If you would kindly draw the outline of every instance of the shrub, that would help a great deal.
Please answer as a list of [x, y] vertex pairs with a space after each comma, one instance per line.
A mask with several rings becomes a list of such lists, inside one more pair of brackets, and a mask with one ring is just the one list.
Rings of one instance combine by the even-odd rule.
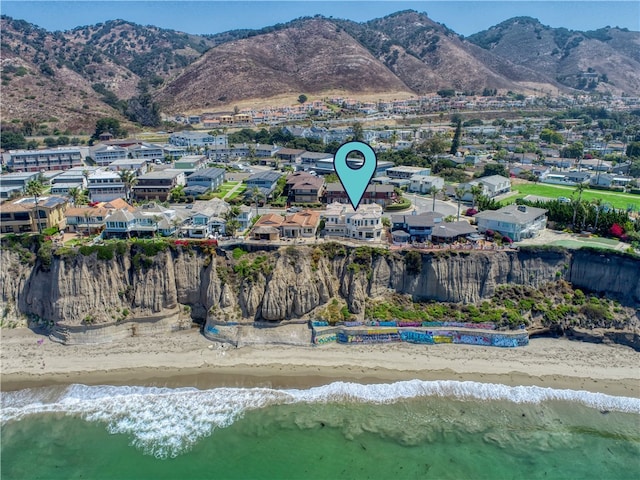
[[411, 275], [417, 275], [421, 272], [422, 268], [422, 256], [418, 251], [412, 250], [405, 255], [404, 260], [405, 267], [407, 272]]
[[610, 227], [609, 231], [610, 235], [619, 238], [623, 236], [624, 232], [623, 228], [619, 225], [619, 224], [615, 223]]
[[243, 255], [247, 254], [247, 251], [239, 247], [237, 247], [233, 249], [232, 254], [233, 259], [236, 260], [240, 259]]

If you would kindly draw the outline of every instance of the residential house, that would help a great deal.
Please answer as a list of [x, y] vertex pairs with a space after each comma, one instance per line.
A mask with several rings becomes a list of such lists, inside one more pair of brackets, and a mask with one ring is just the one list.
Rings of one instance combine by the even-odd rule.
[[422, 175], [427, 176], [431, 175], [431, 169], [425, 167], [403, 166], [395, 166], [397, 167], [388, 168], [385, 175], [393, 179], [401, 179], [408, 180], [414, 175]]
[[101, 167], [91, 167], [75, 167], [65, 171], [52, 180], [52, 184], [51, 193], [58, 195], [67, 195], [71, 188], [77, 188], [84, 191], [88, 185], [87, 177], [91, 174], [101, 170]]
[[444, 179], [439, 177], [423, 175], [413, 175], [410, 179], [409, 191], [414, 192], [425, 194], [429, 194], [432, 188], [440, 190], [444, 187]]
[[297, 172], [288, 176], [283, 194], [287, 196], [289, 203], [319, 203], [324, 192], [324, 178], [314, 176], [304, 172]]
[[284, 161], [292, 163], [300, 163], [303, 154], [307, 153], [305, 150], [288, 148], [280, 148], [274, 155]]
[[157, 235], [168, 236], [175, 234], [185, 219], [183, 214], [179, 214], [176, 210], [166, 208], [152, 202], [136, 208], [132, 212], [126, 209], [121, 209], [116, 211], [108, 216], [105, 221], [106, 225], [104, 232], [105, 238], [116, 238], [145, 237]]
[[314, 169], [318, 161], [324, 160], [333, 163], [333, 155], [329, 153], [313, 152], [308, 152], [304, 151], [300, 156], [300, 162], [303, 167], [309, 169]]
[[176, 132], [170, 135], [169, 143], [176, 146], [193, 147], [210, 147], [215, 145], [224, 146], [228, 145], [227, 134], [212, 135], [204, 132], [190, 131], [183, 131], [179, 132]]
[[259, 158], [264, 158], [273, 157], [282, 148], [275, 145], [261, 144], [255, 144], [255, 155]]
[[113, 171], [98, 170], [88, 175], [88, 187], [90, 199], [95, 202], [105, 201], [109, 201], [117, 198], [121, 198], [125, 196], [125, 186], [118, 173]]
[[198, 186], [205, 187], [205, 191], [216, 191], [224, 182], [225, 170], [218, 168], [214, 168], [212, 167], [199, 170], [187, 176], [186, 181], [187, 187], [192, 188], [190, 187]]
[[490, 197], [494, 197], [508, 192], [511, 190], [511, 182], [509, 178], [498, 175], [489, 176], [478, 178], [478, 182], [484, 186], [484, 190], [486, 195]]
[[315, 236], [319, 223], [320, 216], [319, 212], [307, 210], [286, 216], [280, 227], [281, 236], [287, 238], [311, 238]]
[[557, 184], [570, 186], [574, 186], [580, 183], [585, 183], [589, 181], [592, 175], [591, 173], [587, 172], [561, 172], [553, 171], [546, 175], [542, 182], [542, 183]]
[[88, 234], [95, 234], [99, 233], [104, 229], [107, 216], [111, 213], [109, 209], [102, 207], [80, 206], [68, 208], [65, 213], [66, 221], [66, 232], [76, 232]]
[[[374, 203], [378, 204], [384, 208], [395, 201], [397, 197], [393, 185], [371, 184], [367, 186], [360, 203], [360, 205]], [[325, 196], [325, 201], [327, 204], [335, 202], [344, 203], [351, 203], [341, 183], [330, 183], [326, 185]]]
[[321, 215], [325, 220], [325, 224], [324, 231], [327, 236], [335, 236], [363, 240], [380, 240], [382, 235], [383, 227], [381, 219], [382, 215], [382, 207], [374, 203], [359, 206], [357, 211], [350, 205], [335, 202], [329, 205]]
[[248, 229], [251, 225], [252, 220], [255, 215], [255, 211], [250, 206], [242, 205], [240, 207], [240, 215], [235, 219], [239, 222], [240, 226], [238, 230], [242, 231]]
[[106, 166], [118, 160], [127, 160], [129, 151], [128, 149], [117, 145], [100, 144], [91, 148], [90, 151], [90, 155], [94, 162], [99, 166]]
[[135, 226], [137, 221], [135, 215], [131, 212], [125, 209], [119, 209], [108, 216], [105, 220], [105, 227], [104, 234], [105, 238], [128, 238], [132, 236], [131, 233]]
[[116, 172], [121, 171], [133, 171], [137, 177], [147, 172], [148, 164], [147, 160], [143, 159], [121, 159], [112, 162], [108, 165], [108, 169]]
[[183, 170], [186, 176], [190, 175], [199, 170], [206, 168], [208, 161], [206, 156], [202, 155], [184, 155], [181, 159], [174, 161], [174, 169], [179, 170]]
[[21, 198], [14, 201], [6, 201], [0, 205], [0, 233], [13, 233], [38, 232], [47, 228], [56, 227], [62, 231], [66, 226], [66, 220], [64, 214], [68, 205], [68, 199], [64, 197], [52, 196], [46, 196], [38, 199], [37, 205], [35, 205], [34, 198], [30, 197]]
[[20, 192], [23, 192], [27, 182], [38, 179], [40, 172], [12, 172], [0, 176], [0, 198], [5, 199]]
[[599, 173], [590, 178], [590, 184], [599, 186], [608, 187], [624, 187], [631, 183], [634, 179], [631, 177], [620, 175], [609, 174], [603, 173]]
[[129, 152], [133, 158], [139, 159], [143, 159], [147, 160], [151, 162], [160, 161], [164, 161], [164, 152], [162, 147], [158, 145], [157, 145], [144, 142], [128, 147]]
[[255, 224], [251, 232], [251, 238], [255, 240], [278, 240], [280, 237], [280, 227], [285, 219], [282, 215], [269, 213], [261, 216], [259, 220]]
[[529, 206], [512, 204], [495, 211], [484, 211], [475, 215], [479, 232], [484, 233], [489, 230], [506, 235], [514, 241], [518, 241], [537, 236], [540, 232], [546, 228], [547, 217], [546, 216], [547, 210]]
[[432, 232], [435, 227], [443, 222], [444, 215], [437, 212], [426, 212], [418, 214], [415, 211], [411, 214], [399, 214], [391, 216], [391, 224], [392, 236], [396, 237], [398, 232], [405, 232], [401, 235], [404, 240], [398, 243], [404, 243], [404, 241], [411, 241], [424, 242], [430, 239]]
[[213, 199], [208, 201], [197, 201], [193, 203], [192, 212], [188, 223], [181, 228], [181, 232], [192, 238], [207, 238], [212, 235], [225, 235], [226, 220], [225, 216], [229, 209], [229, 204], [220, 199]]
[[311, 238], [315, 236], [318, 228], [320, 216], [319, 212], [308, 210], [285, 216], [275, 214], [264, 214], [255, 224], [251, 233], [251, 238], [258, 240], [276, 240], [281, 237], [288, 238]]
[[431, 241], [434, 243], [452, 243], [464, 239], [470, 235], [477, 233], [477, 229], [466, 221], [460, 220], [461, 221], [447, 222], [443, 222], [433, 228], [431, 235]]
[[66, 170], [74, 167], [83, 165], [83, 157], [80, 148], [56, 148], [58, 149], [34, 150], [13, 150], [9, 151], [9, 160], [8, 165], [13, 171], [32, 172], [39, 172], [43, 170]]
[[177, 160], [188, 154], [187, 153], [187, 147], [179, 147], [171, 145], [163, 145], [162, 148], [165, 159]]
[[251, 192], [256, 187], [268, 197], [276, 187], [278, 179], [281, 177], [281, 173], [273, 171], [265, 171], [259, 172], [253, 174], [245, 180], [247, 187], [247, 191]]
[[166, 169], [168, 170], [149, 172], [138, 177], [138, 182], [133, 188], [134, 197], [140, 200], [149, 200], [153, 199], [165, 201], [169, 198], [172, 189], [179, 185], [185, 185], [185, 175], [183, 171], [172, 169]]

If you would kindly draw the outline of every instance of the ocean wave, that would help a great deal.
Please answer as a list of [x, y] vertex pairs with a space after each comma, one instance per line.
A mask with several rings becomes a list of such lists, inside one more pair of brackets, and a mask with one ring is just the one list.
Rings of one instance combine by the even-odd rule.
[[640, 414], [640, 399], [580, 391], [556, 389], [532, 386], [511, 386], [475, 382], [411, 380], [389, 384], [364, 385], [355, 383], [339, 382], [303, 390], [293, 389], [280, 390], [267, 388], [217, 388], [206, 390], [191, 388], [163, 388], [155, 387], [71, 385], [65, 388], [55, 387], [6, 392], [2, 396], [2, 410], [0, 418], [3, 423], [19, 420], [26, 416], [43, 413], [55, 413], [79, 416], [85, 420], [105, 423], [109, 432], [130, 435], [134, 446], [151, 455], [162, 458], [174, 457], [190, 449], [198, 439], [211, 435], [216, 429], [228, 427], [246, 412], [271, 406], [298, 403], [323, 403], [342, 402], [384, 404], [420, 397], [451, 397], [461, 400], [496, 400], [532, 404], [554, 401], [572, 402], [600, 410]]

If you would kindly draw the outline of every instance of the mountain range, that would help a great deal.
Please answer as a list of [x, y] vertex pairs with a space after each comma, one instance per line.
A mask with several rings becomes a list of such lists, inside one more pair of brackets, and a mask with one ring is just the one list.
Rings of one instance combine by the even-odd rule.
[[28, 123], [37, 129], [49, 127], [74, 132], [88, 131], [96, 118], [111, 116], [143, 123], [154, 121], [152, 116], [136, 116], [142, 105], [157, 104], [163, 113], [179, 113], [228, 110], [239, 103], [285, 97], [291, 101], [301, 94], [316, 97], [332, 93], [356, 97], [421, 95], [447, 89], [479, 94], [494, 90], [544, 95], [562, 92], [592, 92], [640, 95], [640, 33], [611, 27], [585, 32], [549, 27], [530, 17], [517, 17], [466, 38], [416, 11], [404, 11], [363, 23], [319, 16], [302, 18], [258, 30], [236, 30], [214, 35], [195, 35], [117, 20], [62, 32], [49, 32], [25, 21], [2, 16], [1, 64], [3, 128]]

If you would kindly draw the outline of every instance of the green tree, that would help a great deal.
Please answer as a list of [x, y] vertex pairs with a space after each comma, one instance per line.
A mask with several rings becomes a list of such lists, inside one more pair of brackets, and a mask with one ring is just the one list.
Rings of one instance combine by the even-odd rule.
[[171, 201], [176, 202], [180, 202], [185, 198], [184, 185], [177, 185], [170, 191], [170, 195]]
[[44, 191], [44, 186], [40, 180], [35, 179], [28, 182], [25, 188], [25, 193], [33, 197], [34, 199], [34, 217], [37, 223], [39, 233], [41, 233], [42, 229], [38, 212], [38, 203]]
[[490, 163], [485, 166], [483, 170], [478, 177], [482, 177], [494, 175], [500, 175], [504, 177], [510, 177], [505, 166], [501, 164], [495, 163]]
[[353, 135], [352, 139], [355, 141], [361, 141], [364, 139], [363, 130], [362, 124], [359, 122], [354, 122], [352, 126]]
[[52, 137], [47, 137], [42, 140], [47, 147], [52, 148], [56, 146], [57, 146], [57, 139], [56, 139]]
[[457, 152], [460, 145], [461, 136], [462, 130], [462, 121], [458, 120], [452, 143], [449, 154], [455, 155]]
[[121, 128], [119, 120], [115, 118], [109, 117], [105, 117], [107, 118], [102, 118], [97, 121], [95, 131], [92, 137], [96, 141], [102, 133], [109, 133], [115, 137], [120, 137], [126, 135], [126, 131]]
[[8, 132], [4, 131], [0, 133], [0, 144], [1, 148], [5, 150], [14, 149], [24, 149], [26, 146], [26, 142], [25, 138], [21, 133], [13, 132]]
[[582, 158], [584, 151], [584, 144], [579, 141], [578, 142], [574, 142], [570, 145], [562, 150], [562, 156], [569, 158]]
[[629, 157], [640, 157], [640, 141], [633, 141], [635, 142], [630, 142], [627, 146], [626, 151], [626, 155]]
[[300, 94], [298, 98], [298, 102], [301, 104], [304, 104], [308, 99], [308, 97], [304, 94]]

